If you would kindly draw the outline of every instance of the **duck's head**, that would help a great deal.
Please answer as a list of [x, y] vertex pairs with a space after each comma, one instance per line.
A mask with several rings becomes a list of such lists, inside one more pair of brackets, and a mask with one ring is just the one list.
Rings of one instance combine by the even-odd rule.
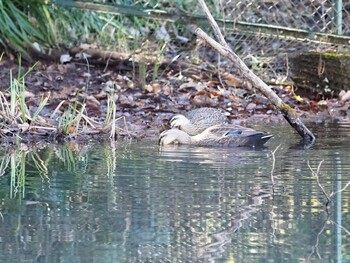
[[191, 143], [191, 139], [189, 135], [182, 131], [175, 128], [172, 129], [164, 131], [160, 134], [158, 144], [162, 146], [165, 145], [176, 143], [183, 144], [189, 144]]
[[181, 127], [185, 126], [190, 124], [190, 120], [187, 119], [184, 115], [178, 114], [179, 115], [175, 115], [170, 118], [169, 123], [171, 128], [177, 128], [181, 129]]

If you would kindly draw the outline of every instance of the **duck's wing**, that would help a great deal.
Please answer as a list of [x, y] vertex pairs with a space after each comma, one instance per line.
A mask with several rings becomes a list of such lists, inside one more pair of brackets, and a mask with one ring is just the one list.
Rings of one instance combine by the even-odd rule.
[[185, 115], [193, 124], [203, 128], [204, 129], [208, 128], [211, 126], [215, 125], [228, 123], [228, 121], [227, 117], [224, 112], [218, 109], [212, 108], [198, 108], [200, 109], [195, 109], [188, 112]]
[[210, 127], [206, 130], [211, 133], [214, 134], [219, 137], [223, 136], [232, 135], [236, 136], [241, 135], [247, 135], [252, 133], [257, 132], [256, 130], [242, 126], [238, 125], [226, 124], [217, 124], [219, 125], [214, 125]]
[[206, 137], [211, 138], [211, 142], [217, 140], [217, 143], [228, 146], [260, 146], [267, 142], [273, 135], [263, 132], [259, 131], [249, 128], [237, 125], [217, 125], [207, 129], [203, 134], [207, 133]]

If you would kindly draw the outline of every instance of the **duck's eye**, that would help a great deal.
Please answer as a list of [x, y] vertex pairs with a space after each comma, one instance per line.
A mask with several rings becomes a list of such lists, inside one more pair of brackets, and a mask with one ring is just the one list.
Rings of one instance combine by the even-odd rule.
[[238, 135], [242, 134], [242, 131], [240, 130], [237, 130], [233, 131], [227, 131], [229, 132], [225, 133], [225, 136], [232, 135]]

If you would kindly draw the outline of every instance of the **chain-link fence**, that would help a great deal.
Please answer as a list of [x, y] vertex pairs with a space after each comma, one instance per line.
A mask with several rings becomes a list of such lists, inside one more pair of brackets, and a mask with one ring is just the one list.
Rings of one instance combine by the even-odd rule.
[[[212, 0], [207, 2], [212, 13], [221, 23], [226, 39], [240, 57], [261, 76], [268, 72], [268, 78], [282, 76], [286, 76], [288, 71], [288, 55], [313, 50], [320, 51], [324, 50], [339, 51], [350, 51], [350, 2], [343, 0], [231, 0]], [[157, 9], [170, 14], [168, 18], [174, 20], [177, 14], [186, 14], [187, 18], [196, 15], [204, 15], [197, 0], [176, 0], [171, 1], [159, 0], [138, 1], [126, 0], [99, 0], [100, 3], [118, 6], [151, 10]], [[68, 0], [56, 0], [57, 3], [70, 1]], [[184, 23], [188, 25], [188, 21], [178, 21]], [[162, 18], [168, 19], [163, 13]], [[74, 2], [83, 2], [78, 0]]]
[[350, 1], [334, 0], [260, 0], [256, 1], [246, 0], [231, 0], [223, 4], [223, 12], [225, 16], [239, 20], [254, 23], [287, 27], [294, 29], [300, 29], [315, 32], [320, 32], [329, 34], [350, 35]]
[[[242, 24], [239, 30], [226, 28], [225, 32], [226, 36], [234, 47], [235, 51], [243, 58], [245, 62], [261, 74], [269, 72], [269, 78], [272, 72], [276, 77], [287, 74], [288, 70], [288, 56], [298, 53], [309, 51], [350, 51], [350, 2], [339, 0], [260, 0], [256, 1], [246, 0], [233, 0], [224, 2], [222, 0], [221, 7], [223, 16], [238, 21]], [[255, 27], [254, 31], [250, 28]]]

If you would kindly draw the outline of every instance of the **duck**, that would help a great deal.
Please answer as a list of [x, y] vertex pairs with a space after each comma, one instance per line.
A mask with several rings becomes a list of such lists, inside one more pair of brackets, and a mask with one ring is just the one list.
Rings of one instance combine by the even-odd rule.
[[195, 109], [188, 112], [184, 115], [180, 114], [175, 115], [170, 118], [169, 123], [171, 128], [176, 128], [183, 131], [191, 136], [197, 135], [201, 133], [208, 128], [215, 125], [219, 125], [228, 124], [228, 119], [224, 112], [221, 110], [214, 108], [206, 107]]
[[162, 132], [159, 137], [159, 145], [163, 146], [171, 144], [184, 144], [200, 146], [221, 146], [244, 147], [256, 147], [264, 145], [273, 135], [265, 132], [257, 131], [253, 129], [237, 125], [225, 124], [218, 124], [207, 128], [202, 132], [196, 135], [191, 135], [184, 131], [177, 128], [173, 128]]

